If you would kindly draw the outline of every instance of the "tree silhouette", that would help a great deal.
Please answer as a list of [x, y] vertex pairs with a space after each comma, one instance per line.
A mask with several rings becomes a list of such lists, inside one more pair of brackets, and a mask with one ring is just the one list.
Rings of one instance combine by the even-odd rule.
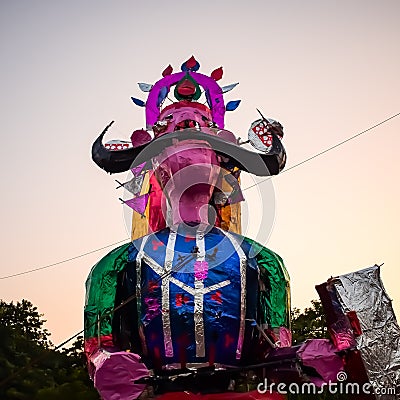
[[291, 313], [291, 317], [292, 323], [291, 327], [292, 331], [293, 344], [297, 344], [303, 342], [307, 339], [322, 338], [329, 338], [325, 316], [321, 302], [318, 300], [311, 300], [312, 307], [306, 307], [302, 313], [298, 308], [294, 308]]
[[0, 301], [0, 399], [5, 400], [65, 400], [69, 399], [84, 400], [100, 399], [87, 374], [82, 348], [83, 340], [80, 336], [72, 345], [72, 347], [61, 351], [55, 351], [49, 339], [50, 334], [44, 327], [45, 320], [34, 305], [26, 299], [16, 303]]

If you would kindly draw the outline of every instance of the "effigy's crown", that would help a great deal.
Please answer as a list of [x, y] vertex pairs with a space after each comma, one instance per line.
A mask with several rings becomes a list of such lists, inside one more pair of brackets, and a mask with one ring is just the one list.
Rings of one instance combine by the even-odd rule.
[[[175, 109], [172, 105], [184, 101], [190, 102], [194, 108], [199, 108], [200, 103], [210, 111], [212, 124], [216, 127], [223, 129], [225, 124], [224, 121], [225, 111], [234, 111], [238, 106], [241, 100], [236, 100], [229, 102], [225, 105], [223, 94], [233, 89], [238, 83], [233, 84], [222, 87], [217, 83], [223, 76], [222, 66], [211, 72], [210, 76], [197, 72], [200, 68], [200, 63], [192, 56], [181, 65], [181, 71], [174, 73], [171, 65], [167, 66], [162, 73], [162, 78], [153, 85], [143, 83], [139, 83], [139, 86], [142, 91], [149, 93], [146, 101], [132, 97], [132, 101], [138, 106], [145, 107], [146, 117], [146, 129], [153, 129], [159, 120], [166, 99], [170, 100], [172, 104], [167, 105], [171, 109]], [[172, 90], [176, 102], [168, 96]], [[200, 100], [204, 94], [204, 101]], [[156, 125], [156, 130], [159, 129]]]

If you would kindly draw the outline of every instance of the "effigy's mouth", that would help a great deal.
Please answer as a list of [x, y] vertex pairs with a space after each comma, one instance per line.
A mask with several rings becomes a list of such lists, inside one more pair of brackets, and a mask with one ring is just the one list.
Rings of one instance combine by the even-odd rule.
[[187, 119], [178, 123], [175, 127], [174, 131], [178, 131], [190, 128], [200, 130], [201, 128], [200, 123], [194, 120]]

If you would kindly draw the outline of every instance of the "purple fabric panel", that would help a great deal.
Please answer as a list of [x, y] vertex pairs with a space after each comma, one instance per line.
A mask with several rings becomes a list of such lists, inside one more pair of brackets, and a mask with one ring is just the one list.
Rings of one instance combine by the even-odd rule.
[[336, 349], [328, 339], [313, 339], [305, 342], [298, 351], [297, 354], [304, 365], [314, 368], [326, 383], [330, 381], [335, 382], [337, 379], [337, 373], [343, 369], [343, 363], [341, 358], [335, 353]]
[[134, 177], [138, 177], [139, 175], [142, 171], [143, 170], [146, 163], [147, 162], [145, 162], [141, 164], [136, 167], [132, 168], [131, 167], [131, 171]]
[[[224, 123], [225, 107], [222, 90], [215, 80], [205, 75], [190, 71], [189, 73], [196, 81], [200, 86], [209, 91], [211, 103], [211, 109], [213, 120], [218, 126], [219, 128], [224, 129]], [[185, 76], [186, 72], [180, 72], [175, 74], [169, 75], [156, 82], [150, 92], [146, 104], [146, 123], [147, 127], [153, 126], [159, 117], [160, 111], [157, 105], [160, 90], [165, 86], [169, 88], [181, 80]]]
[[220, 129], [224, 129], [224, 123], [225, 107], [222, 90], [218, 84], [211, 78], [205, 75], [194, 72], [190, 72], [190, 74], [204, 89], [209, 91], [211, 103], [211, 110], [213, 118], [213, 121], [217, 124]]
[[149, 94], [146, 104], [146, 126], [153, 126], [159, 117], [160, 111], [157, 105], [159, 93], [163, 86], [170, 88], [171, 85], [175, 84], [185, 76], [185, 72], [179, 72], [179, 73], [168, 75], [155, 83]]
[[121, 352], [111, 353], [102, 351], [93, 359], [96, 369], [94, 377], [94, 383], [103, 400], [112, 400], [116, 399], [127, 400], [133, 400], [138, 398], [145, 388], [145, 384], [134, 384], [133, 381], [150, 375], [146, 366], [140, 362], [140, 358], [137, 354], [126, 352]]
[[129, 200], [126, 200], [125, 203], [127, 205], [135, 211], [143, 215], [145, 211], [148, 202], [149, 194], [146, 194], [141, 196], [133, 198]]

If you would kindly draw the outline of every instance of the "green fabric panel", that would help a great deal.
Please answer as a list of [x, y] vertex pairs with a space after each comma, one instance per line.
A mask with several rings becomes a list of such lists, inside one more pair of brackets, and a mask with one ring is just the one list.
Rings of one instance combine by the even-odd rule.
[[101, 320], [100, 327], [100, 336], [111, 334], [112, 328], [112, 311], [115, 306], [115, 298], [118, 272], [126, 266], [128, 257], [128, 249], [131, 243], [127, 243], [113, 250], [101, 259], [92, 269], [86, 281], [86, 294], [84, 316], [85, 338], [96, 337], [98, 334], [98, 316]]
[[244, 239], [251, 245], [256, 254], [256, 258], [260, 273], [259, 315], [259, 323], [263, 324], [266, 323], [273, 328], [281, 326], [289, 327], [290, 321], [290, 279], [281, 257], [277, 254], [249, 238]]

